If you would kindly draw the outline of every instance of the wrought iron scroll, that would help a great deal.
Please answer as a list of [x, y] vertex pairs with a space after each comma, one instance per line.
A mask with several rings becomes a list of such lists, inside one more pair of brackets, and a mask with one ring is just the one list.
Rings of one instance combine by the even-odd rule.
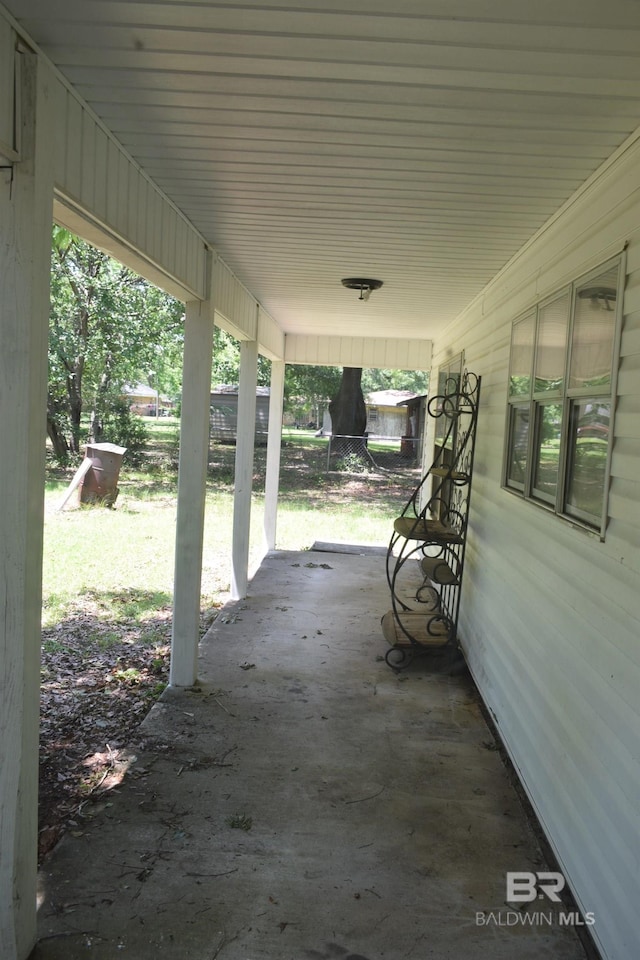
[[[387, 577], [392, 599], [392, 612], [397, 631], [408, 640], [387, 652], [386, 661], [397, 670], [406, 666], [416, 653], [432, 645], [456, 645], [461, 587], [464, 567], [480, 388], [480, 378], [466, 370], [460, 379], [454, 378], [447, 381], [443, 393], [430, 399], [427, 406], [428, 415], [441, 422], [433, 461], [395, 522], [387, 553]], [[422, 642], [416, 635], [418, 628]]]

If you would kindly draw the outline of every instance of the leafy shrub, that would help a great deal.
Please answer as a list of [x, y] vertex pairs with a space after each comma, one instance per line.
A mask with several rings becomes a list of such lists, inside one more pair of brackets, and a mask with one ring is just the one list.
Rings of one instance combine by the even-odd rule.
[[118, 399], [113, 401], [105, 412], [102, 419], [102, 437], [110, 442], [127, 448], [127, 460], [134, 465], [139, 465], [144, 460], [144, 453], [148, 439], [148, 435], [143, 422], [141, 418], [132, 413], [126, 400]]
[[356, 452], [351, 452], [343, 455], [336, 461], [334, 469], [341, 472], [360, 474], [367, 474], [371, 472], [372, 468], [372, 463], [361, 454]]

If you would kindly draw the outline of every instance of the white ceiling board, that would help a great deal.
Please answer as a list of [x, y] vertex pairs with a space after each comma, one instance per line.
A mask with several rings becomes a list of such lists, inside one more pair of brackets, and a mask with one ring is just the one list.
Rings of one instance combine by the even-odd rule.
[[[519, 248], [640, 124], [640, 4], [624, 0], [540, 0], [525, 4], [502, 0], [348, 0], [331, 6], [324, 0], [236, 0], [222, 4], [200, 0], [4, 0], [7, 7], [150, 176], [185, 213], [286, 332], [313, 335], [430, 337], [457, 315]], [[377, 276], [385, 285], [365, 304], [339, 285], [349, 275]]]
[[[600, 0], [580, 3], [579, 22], [574, 8], [550, 0], [540, 0], [534, 5], [519, 8], [513, 1], [457, 0], [455, 18], [451, 17], [451, 0], [396, 2], [391, 8], [387, 0], [343, 3], [339, 9], [333, 9], [322, 0], [284, 4], [278, 0], [256, 3], [252, 0], [234, 0], [233, 4], [217, 4], [204, 0], [158, 4], [128, 0], [113, 2], [90, 0], [47, 0], [48, 11], [56, 23], [65, 20], [80, 24], [86, 22], [117, 26], [138, 26], [208, 30], [226, 32], [239, 28], [273, 34], [313, 36], [318, 33], [318, 13], [321, 17], [325, 32], [344, 37], [374, 37], [385, 40], [391, 37], [417, 42], [460, 43], [464, 38], [483, 45], [511, 46], [518, 37], [522, 44], [543, 49], [587, 49], [593, 40], [592, 27], [598, 27], [602, 33], [601, 50], [632, 50], [633, 39], [627, 34], [620, 37], [618, 29], [640, 29], [640, 16], [634, 4], [620, 0], [610, 3], [603, 9]], [[21, 0], [26, 25], [39, 20], [42, 4], [36, 0]], [[548, 26], [554, 25], [554, 35], [549, 39]]]

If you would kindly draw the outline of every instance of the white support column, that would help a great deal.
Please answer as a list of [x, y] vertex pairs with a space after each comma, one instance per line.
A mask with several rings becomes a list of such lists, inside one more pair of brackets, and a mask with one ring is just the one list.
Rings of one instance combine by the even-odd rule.
[[276, 541], [277, 510], [278, 502], [283, 413], [284, 386], [285, 376], [285, 362], [273, 360], [271, 368], [269, 415], [265, 486], [264, 519], [264, 552], [275, 549]]
[[0, 957], [4, 960], [26, 960], [36, 940], [37, 828], [39, 706], [45, 458], [49, 295], [53, 193], [52, 162], [55, 122], [49, 98], [49, 71], [31, 52], [21, 54], [21, 160], [10, 169], [0, 169], [0, 704]]
[[196, 681], [200, 618], [202, 562], [206, 489], [209, 443], [211, 375], [214, 325], [214, 299], [210, 290], [209, 300], [188, 302], [186, 306], [181, 415], [177, 522], [175, 560], [172, 645], [170, 684], [174, 686], [190, 686]]
[[255, 433], [256, 396], [258, 348], [257, 341], [251, 340], [241, 342], [240, 379], [238, 397], [237, 438], [235, 466], [232, 559], [231, 594], [233, 599], [243, 598], [247, 593], [251, 503]]

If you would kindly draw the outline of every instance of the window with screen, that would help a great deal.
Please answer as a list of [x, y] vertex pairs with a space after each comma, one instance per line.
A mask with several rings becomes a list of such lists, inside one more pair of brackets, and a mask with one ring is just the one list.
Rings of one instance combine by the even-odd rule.
[[541, 302], [513, 323], [511, 336], [507, 421], [504, 466], [504, 487], [558, 514], [604, 534], [612, 431], [613, 399], [621, 309], [623, 274], [622, 258], [617, 258]]

